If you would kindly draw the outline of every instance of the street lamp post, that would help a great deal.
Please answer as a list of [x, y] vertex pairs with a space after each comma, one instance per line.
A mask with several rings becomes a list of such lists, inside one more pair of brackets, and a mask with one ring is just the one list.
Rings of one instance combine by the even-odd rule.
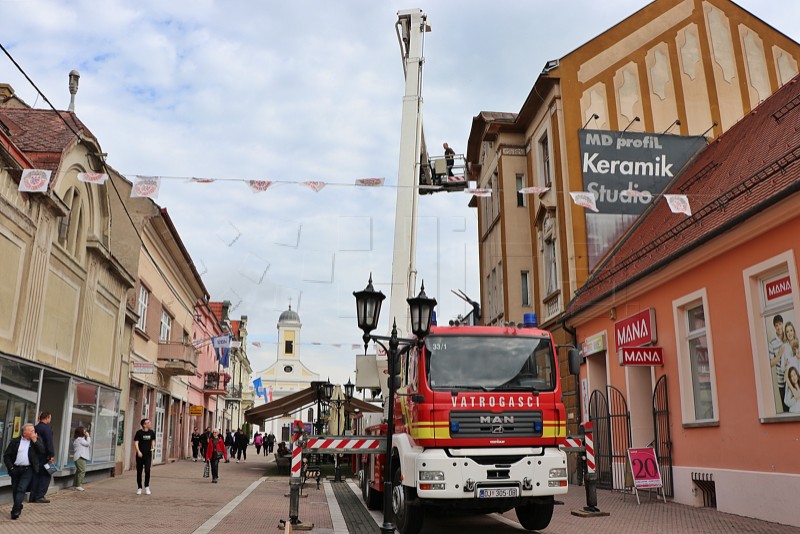
[[[381, 304], [385, 297], [382, 292], [373, 290], [371, 274], [365, 290], [353, 293], [356, 299], [357, 315], [359, 327], [364, 333], [362, 337], [366, 352], [370, 339], [380, 345], [387, 353], [388, 381], [388, 402], [386, 447], [384, 467], [384, 497], [383, 510], [384, 522], [380, 529], [382, 534], [392, 534], [395, 530], [392, 503], [393, 482], [392, 453], [394, 426], [394, 401], [395, 377], [399, 358], [411, 349], [421, 344], [430, 331], [433, 310], [436, 305], [436, 299], [428, 298], [424, 291], [424, 281], [417, 297], [406, 299], [409, 305], [412, 324], [412, 332], [416, 337], [412, 339], [398, 338], [397, 333], [396, 318], [393, 319], [393, 326], [389, 337], [373, 335], [371, 333], [377, 326], [380, 313]], [[388, 347], [384, 345], [383, 341], [388, 342]], [[398, 491], [403, 491], [401, 485]], [[402, 345], [402, 350], [398, 351]]]

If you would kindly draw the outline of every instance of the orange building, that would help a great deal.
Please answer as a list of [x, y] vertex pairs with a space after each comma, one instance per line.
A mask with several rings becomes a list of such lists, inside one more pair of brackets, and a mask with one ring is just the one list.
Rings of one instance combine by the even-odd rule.
[[660, 194], [611, 253], [605, 256], [568, 305], [565, 314], [567, 328], [575, 330], [585, 355], [579, 378], [582, 417], [594, 421], [598, 473], [601, 486], [622, 489], [632, 484], [624, 466], [627, 448], [653, 445], [658, 456], [665, 493], [676, 501], [800, 527], [796, 504], [800, 489], [800, 357], [795, 329], [800, 319], [797, 263], [800, 245], [800, 77], [795, 77], [713, 142], [666, 188], [669, 194], [685, 195], [693, 214], [674, 213]]

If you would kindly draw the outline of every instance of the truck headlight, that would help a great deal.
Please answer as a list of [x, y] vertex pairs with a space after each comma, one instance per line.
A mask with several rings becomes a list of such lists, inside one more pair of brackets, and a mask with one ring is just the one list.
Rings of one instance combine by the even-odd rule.
[[419, 481], [441, 481], [445, 480], [444, 473], [441, 471], [419, 471]]
[[565, 478], [567, 477], [566, 468], [551, 468], [549, 471], [549, 478]]

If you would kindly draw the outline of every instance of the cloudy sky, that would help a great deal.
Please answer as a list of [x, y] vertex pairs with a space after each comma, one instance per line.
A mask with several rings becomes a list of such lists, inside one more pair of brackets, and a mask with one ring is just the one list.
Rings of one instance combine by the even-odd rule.
[[[300, 357], [312, 370], [341, 383], [354, 376], [355, 356], [361, 333], [355, 324], [353, 291], [362, 289], [372, 271], [377, 287], [388, 295], [391, 272], [401, 112], [404, 83], [395, 26], [398, 9], [423, 8], [433, 29], [425, 38], [424, 130], [431, 151], [446, 140], [459, 154], [465, 150], [472, 117], [483, 110], [517, 112], [547, 60], [559, 58], [648, 4], [646, 0], [421, 1], [416, 3], [371, 0], [325, 1], [103, 0], [0, 0], [0, 41], [58, 110], [68, 107], [67, 76], [73, 68], [81, 73], [75, 111], [98, 139], [112, 166], [125, 175], [165, 176], [157, 202], [168, 209], [214, 300], [231, 300], [235, 316], [248, 315], [250, 340], [262, 343], [262, 348], [248, 347], [253, 369], [262, 370], [276, 360], [277, 316], [291, 303], [302, 319]], [[476, 216], [463, 192], [421, 197], [417, 257], [418, 279], [424, 279], [427, 293], [437, 298], [440, 322], [469, 311], [450, 291], [458, 288], [479, 299]], [[789, 0], [741, 0], [737, 3], [796, 40], [800, 40], [800, 2]], [[22, 99], [38, 109], [47, 106], [7, 57], [0, 56], [0, 82], [10, 83]], [[275, 180], [268, 191], [254, 195], [241, 180]], [[355, 178], [385, 177], [385, 188], [355, 188]], [[298, 184], [307, 179], [327, 182], [319, 193]], [[187, 177], [214, 178], [211, 184], [188, 183]], [[389, 330], [389, 316], [384, 312], [381, 330]]]

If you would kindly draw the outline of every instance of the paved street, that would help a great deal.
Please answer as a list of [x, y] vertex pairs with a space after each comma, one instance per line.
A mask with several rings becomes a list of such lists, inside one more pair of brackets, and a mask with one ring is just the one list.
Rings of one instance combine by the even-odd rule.
[[[128, 472], [121, 476], [88, 482], [84, 493], [66, 490], [49, 493], [51, 504], [26, 504], [21, 518], [15, 522], [9, 519], [10, 503], [3, 504], [0, 516], [0, 533], [76, 533], [87, 534], [132, 533], [241, 534], [247, 532], [279, 533], [279, 519], [288, 519], [288, 477], [277, 475], [274, 462], [252, 454], [248, 463], [221, 464], [219, 485], [202, 478], [202, 463], [185, 461], [154, 467], [151, 480], [152, 496], [136, 496], [135, 473]], [[566, 504], [557, 507], [550, 527], [543, 532], [550, 534], [588, 532], [593, 534], [616, 533], [738, 533], [781, 534], [798, 533], [800, 529], [724, 514], [708, 509], [697, 509], [675, 504], [644, 500], [640, 506], [632, 496], [598, 492], [599, 507], [610, 517], [584, 519], [571, 515], [570, 511], [584, 506], [583, 487], [574, 487], [564, 500]], [[377, 512], [367, 512], [360, 499], [360, 492], [352, 481], [343, 486], [325, 482], [318, 491], [313, 483], [304, 491], [308, 496], [300, 500], [300, 520], [307, 524], [314, 523], [313, 532], [321, 534], [364, 534], [377, 532], [383, 516]], [[497, 533], [522, 531], [513, 511], [502, 515], [436, 515], [427, 517], [423, 533]]]

